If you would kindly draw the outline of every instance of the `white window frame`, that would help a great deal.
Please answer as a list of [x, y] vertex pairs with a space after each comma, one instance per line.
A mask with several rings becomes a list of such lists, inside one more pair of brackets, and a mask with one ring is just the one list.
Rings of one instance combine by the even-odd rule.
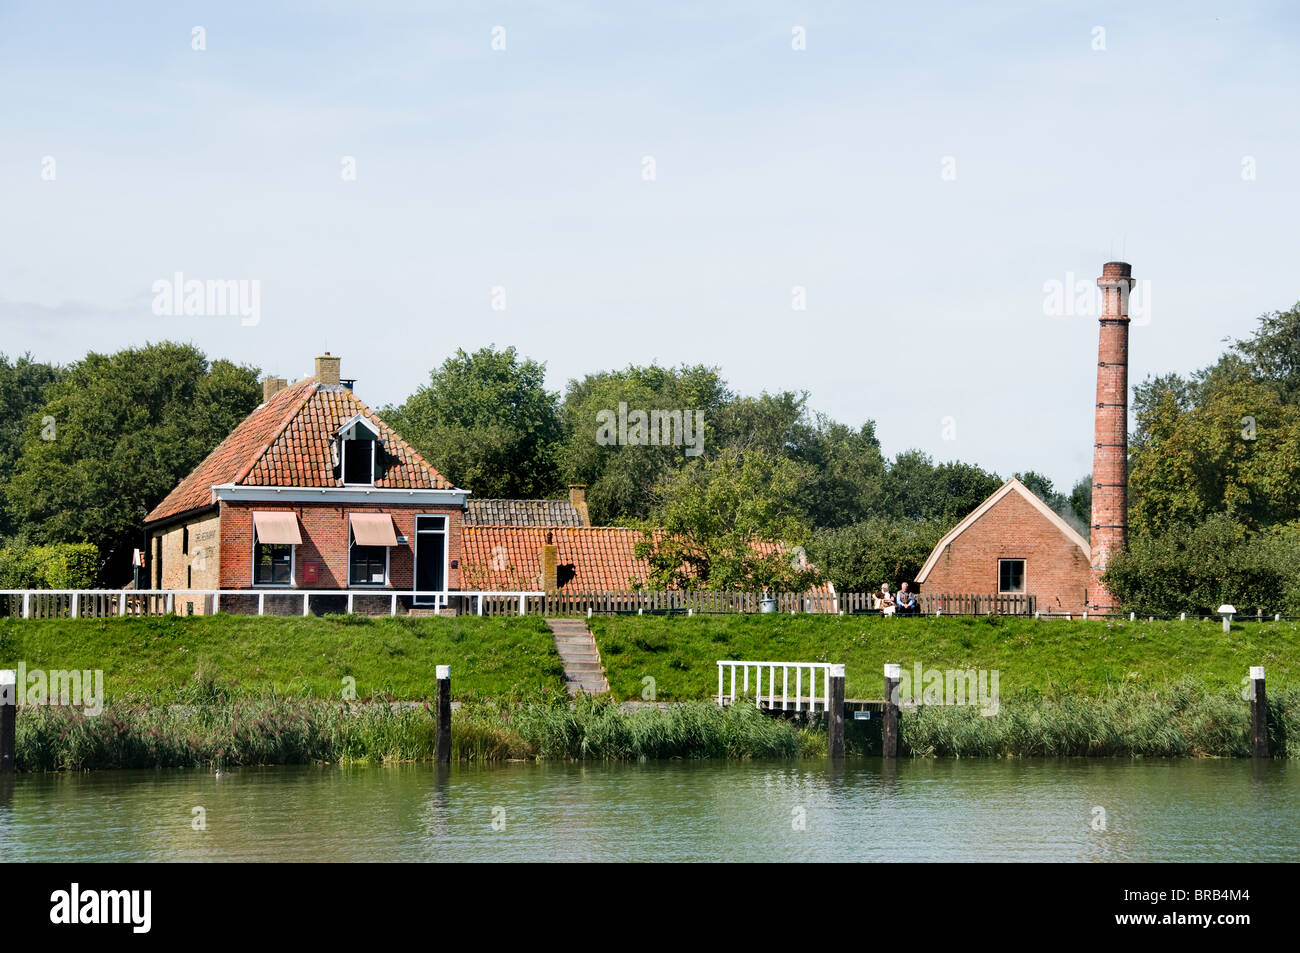
[[[441, 532], [443, 536], [442, 561], [444, 572], [444, 590], [449, 582], [449, 552], [450, 540], [449, 519], [446, 514], [436, 513], [434, 514], [416, 514], [413, 521], [413, 532], [412, 559], [413, 571], [411, 585], [412, 591], [418, 591], [418, 562], [420, 523], [421, 519], [430, 519], [441, 520], [441, 529], [433, 532]], [[413, 605], [436, 605], [440, 607], [445, 605], [445, 597], [437, 597], [431, 600], [413, 596]]]
[[[1027, 590], [1027, 560], [1024, 558], [999, 558], [998, 563], [998, 574], [999, 578], [998, 595], [1024, 595]], [[1018, 562], [1022, 564], [1021, 575], [1021, 588], [1018, 590], [1006, 590], [1002, 589], [1002, 564], [1006, 562]]]
[[[338, 430], [340, 467], [340, 478], [344, 487], [366, 486], [374, 486], [376, 474], [377, 454], [377, 447], [380, 441], [380, 433], [378, 429], [362, 416], [358, 415], [346, 423]], [[363, 426], [373, 435], [373, 439], [365, 442], [369, 443], [371, 452], [370, 469], [370, 480], [366, 482], [350, 483], [346, 481], [347, 471], [346, 457], [348, 444], [357, 442], [354, 436], [350, 438], [343, 435], [350, 430], [355, 431], [356, 426]]]
[[382, 547], [385, 551], [385, 557], [384, 580], [380, 583], [371, 582], [367, 583], [352, 583], [353, 548], [357, 545], [351, 527], [351, 523], [349, 519], [349, 533], [347, 575], [346, 581], [348, 589], [358, 588], [373, 589], [389, 588], [390, 582], [391, 551], [392, 547], [386, 546]]
[[261, 584], [257, 580], [258, 554], [257, 550], [260, 545], [257, 536], [256, 526], [254, 523], [252, 536], [251, 563], [251, 577], [250, 582], [253, 587], [258, 588], [292, 589], [296, 587], [296, 544], [265, 544], [269, 545], [288, 545], [291, 551], [290, 568], [290, 577], [287, 583], [266, 582]]

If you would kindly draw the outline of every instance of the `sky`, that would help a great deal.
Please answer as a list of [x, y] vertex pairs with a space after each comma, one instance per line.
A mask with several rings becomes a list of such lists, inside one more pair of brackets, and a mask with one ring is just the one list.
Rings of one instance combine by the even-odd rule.
[[[1036, 469], [1065, 491], [1091, 468], [1098, 324], [1087, 308], [1054, 306], [1051, 283], [1092, 285], [1106, 260], [1130, 261], [1145, 311], [1132, 327], [1130, 380], [1205, 366], [1263, 315], [1300, 301], [1296, 228], [1300, 206], [1300, 15], [1285, 3], [866, 4], [862, 3], [71, 3], [0, 0], [0, 352], [61, 363], [169, 338], [291, 380], [312, 373], [312, 357], [329, 349], [372, 407], [404, 400], [455, 350], [508, 345], [545, 365], [552, 390], [590, 372], [649, 363], [716, 365], [737, 393], [808, 391], [810, 407], [854, 426], [873, 419], [886, 456], [917, 447], [941, 460], [967, 460], [1004, 475]], [[256, 282], [258, 307], [212, 315], [166, 307], [155, 283], [182, 280]]]

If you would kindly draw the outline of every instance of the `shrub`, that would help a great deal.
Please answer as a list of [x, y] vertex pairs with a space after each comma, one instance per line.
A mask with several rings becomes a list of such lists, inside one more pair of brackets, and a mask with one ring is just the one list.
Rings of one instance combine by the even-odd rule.
[[0, 550], [0, 588], [15, 589], [87, 589], [93, 587], [98, 566], [99, 555], [97, 547], [90, 543], [61, 543], [42, 545], [26, 545], [13, 543]]

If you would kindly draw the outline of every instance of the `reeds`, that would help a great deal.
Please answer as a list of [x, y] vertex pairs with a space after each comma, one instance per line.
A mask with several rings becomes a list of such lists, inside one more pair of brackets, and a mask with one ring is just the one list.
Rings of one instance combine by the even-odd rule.
[[[1182, 681], [1157, 690], [1121, 684], [1100, 696], [1064, 695], [1050, 697], [1030, 694], [1002, 700], [996, 717], [983, 717], [977, 708], [961, 706], [926, 706], [904, 711], [901, 721], [902, 751], [918, 756], [971, 757], [1098, 756], [1137, 757], [1167, 757], [1190, 756], [1245, 757], [1250, 755], [1249, 704], [1236, 692], [1212, 691], [1193, 681]], [[1300, 692], [1282, 689], [1269, 695], [1271, 748], [1275, 756], [1300, 757]]]

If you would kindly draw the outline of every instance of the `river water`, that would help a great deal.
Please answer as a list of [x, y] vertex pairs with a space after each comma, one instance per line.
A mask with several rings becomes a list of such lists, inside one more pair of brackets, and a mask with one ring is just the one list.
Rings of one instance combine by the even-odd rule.
[[0, 779], [0, 855], [7, 861], [552, 861], [1223, 861], [1300, 860], [1300, 765], [1230, 760], [864, 760], [832, 767], [823, 761], [735, 763], [551, 764], [434, 767], [430, 765], [276, 767], [222, 771], [107, 771]]

